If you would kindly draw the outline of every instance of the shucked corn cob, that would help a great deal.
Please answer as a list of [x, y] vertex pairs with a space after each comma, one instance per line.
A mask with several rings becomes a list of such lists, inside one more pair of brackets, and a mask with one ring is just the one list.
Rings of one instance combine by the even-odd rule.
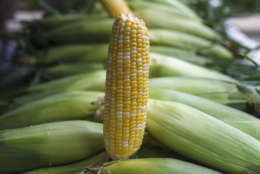
[[113, 159], [125, 159], [137, 151], [141, 145], [144, 133], [146, 113], [146, 106], [148, 98], [149, 61], [149, 41], [147, 28], [145, 26], [144, 22], [135, 17], [130, 14], [126, 15], [122, 15], [117, 18], [113, 26], [112, 37], [110, 42], [107, 66], [106, 88], [105, 103], [104, 126], [104, 136], [106, 149]]

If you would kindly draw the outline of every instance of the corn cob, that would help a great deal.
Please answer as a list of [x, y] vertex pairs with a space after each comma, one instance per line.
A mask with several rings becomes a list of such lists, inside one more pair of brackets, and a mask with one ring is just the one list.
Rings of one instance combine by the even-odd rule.
[[146, 112], [146, 107], [148, 96], [149, 63], [149, 53], [148, 49], [149, 47], [148, 32], [143, 21], [130, 15], [122, 15], [118, 17], [114, 23], [112, 37], [110, 42], [107, 66], [106, 88], [105, 103], [104, 128], [105, 148], [113, 159], [125, 159], [137, 151], [141, 145], [144, 133]]
[[[148, 27], [151, 28], [166, 29], [178, 31], [185, 33], [186, 33], [197, 36], [201, 38], [202, 38], [214, 41], [220, 41], [221, 37], [211, 29], [205, 25], [201, 23], [199, 23], [191, 19], [186, 19], [182, 17], [171, 15], [168, 14], [163, 11], [161, 12], [155, 10], [157, 9], [153, 9], [149, 8], [150, 9], [136, 10], [135, 13], [136, 15], [142, 17], [146, 22]], [[171, 19], [174, 18], [174, 20], [168, 20]], [[146, 5], [149, 6], [149, 3]]]
[[147, 128], [152, 136], [175, 151], [189, 158], [222, 171], [226, 173], [235, 174], [241, 173], [246, 174], [258, 174], [260, 171], [260, 142], [254, 138], [239, 130], [231, 126], [204, 113], [192, 108], [179, 103], [159, 101], [154, 101], [150, 100], [148, 109]]
[[238, 90], [238, 83], [228, 82], [227, 82], [220, 80], [210, 79], [195, 77], [162, 77], [160, 78], [153, 78], [150, 80], [150, 84], [151, 88], [160, 88], [169, 89], [194, 95], [197, 96], [223, 104], [246, 103], [248, 102], [248, 97]]
[[161, 55], [159, 54], [151, 53], [151, 77], [175, 76], [188, 76], [199, 77], [215, 79], [227, 81], [236, 81], [230, 77], [219, 72], [214, 71], [203, 67], [197, 66], [181, 60], [177, 59], [173, 57]]
[[200, 166], [188, 162], [177, 160], [178, 159], [162, 158], [148, 158], [144, 159], [133, 159], [125, 161], [113, 162], [109, 163], [105, 163], [105, 167], [100, 169], [100, 173], [103, 174], [144, 174], [148, 172], [149, 170], [149, 174], [221, 174], [221, 172], [219, 172]]
[[49, 49], [47, 53], [38, 53], [38, 57], [36, 60], [37, 63], [53, 63], [58, 61], [67, 62], [83, 61], [92, 62], [104, 62], [104, 61], [107, 56], [107, 52], [105, 51], [109, 48], [107, 44], [89, 44], [85, 45], [75, 44], [74, 45], [70, 45], [60, 46], [53, 48]]
[[27, 170], [42, 167], [49, 167], [54, 165], [70, 163], [76, 161], [81, 160], [100, 151], [104, 148], [102, 132], [102, 124], [85, 121], [67, 121], [63, 122], [50, 123], [23, 128], [4, 130], [0, 131], [0, 173], [5, 174], [21, 172]]
[[150, 41], [152, 45], [169, 46], [171, 46], [186, 50], [195, 52], [203, 55], [217, 58], [225, 60], [232, 60], [233, 56], [231, 52], [222, 46], [216, 43], [211, 42], [202, 38], [188, 34], [181, 32], [170, 30], [155, 29], [151, 29], [150, 32]]
[[109, 15], [110, 17], [115, 18], [122, 14], [126, 15], [130, 13], [131, 13], [131, 11], [128, 7], [124, 0], [100, 0], [100, 1], [105, 9]]
[[101, 63], [90, 63], [88, 64], [78, 63], [76, 64], [62, 64], [48, 68], [43, 72], [43, 76], [50, 77], [61, 77], [78, 74], [85, 73], [90, 73], [96, 71], [98, 71], [104, 69], [104, 65]]
[[32, 125], [50, 122], [69, 120], [79, 120], [88, 118], [89, 116], [93, 116], [96, 111], [101, 106], [93, 103], [103, 96], [103, 93], [99, 92], [74, 92], [76, 91], [68, 93], [55, 95], [50, 97], [44, 98], [40, 100], [30, 103], [26, 104], [11, 111], [6, 113], [0, 117], [0, 129], [6, 129], [24, 127]]
[[184, 50], [179, 49], [171, 47], [161, 46], [151, 46], [150, 49], [151, 52], [168, 56], [177, 58], [185, 61], [190, 62], [194, 64], [200, 65], [202, 66], [210, 64], [213, 64], [213, 60], [212, 59], [208, 57], [200, 56], [192, 52], [188, 52]]
[[108, 157], [106, 153], [103, 152], [90, 158], [85, 159], [85, 160], [67, 165], [62, 166], [45, 168], [33, 170], [32, 171], [21, 173], [24, 174], [75, 174], [78, 172], [80, 172], [85, 169], [90, 167], [94, 167], [98, 165], [100, 165], [104, 162], [108, 160]]

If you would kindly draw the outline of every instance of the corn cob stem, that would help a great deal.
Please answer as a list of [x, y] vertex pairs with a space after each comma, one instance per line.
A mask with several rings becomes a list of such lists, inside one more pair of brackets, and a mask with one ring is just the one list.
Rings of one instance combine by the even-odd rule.
[[123, 14], [127, 15], [125, 14], [131, 13], [131, 11], [128, 7], [124, 0], [100, 0], [100, 1], [109, 15], [109, 16], [113, 18], [117, 17], [122, 14]]
[[142, 143], [144, 133], [146, 113], [146, 108], [148, 96], [149, 63], [149, 47], [148, 32], [144, 22], [134, 17], [130, 14], [126, 16], [122, 14], [116, 20], [113, 27], [112, 36], [109, 47], [107, 67], [106, 88], [105, 105], [104, 128], [105, 148], [113, 159], [126, 159], [138, 150]]

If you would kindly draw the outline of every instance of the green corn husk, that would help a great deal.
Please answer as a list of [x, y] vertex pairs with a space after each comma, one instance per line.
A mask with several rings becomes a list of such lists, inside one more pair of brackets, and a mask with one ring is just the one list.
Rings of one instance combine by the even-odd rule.
[[104, 65], [100, 63], [91, 63], [87, 64], [81, 63], [78, 63], [74, 64], [62, 64], [48, 68], [43, 72], [43, 75], [47, 77], [61, 77], [78, 74], [83, 73], [90, 73], [96, 71], [98, 71], [104, 69]]
[[153, 2], [161, 4], [170, 5], [172, 8], [177, 9], [182, 13], [186, 15], [184, 16], [189, 16], [189, 17], [194, 19], [195, 20], [199, 21], [201, 20], [199, 16], [192, 10], [187, 6], [181, 2], [177, 0], [145, 0], [149, 2]]
[[110, 33], [112, 32], [112, 26], [113, 20], [111, 19], [103, 19], [105, 20], [100, 19], [102, 20], [97, 20], [93, 22], [89, 23], [84, 21], [77, 22], [70, 25], [62, 26], [56, 29], [43, 34], [42, 37], [43, 40], [47, 40], [47, 41], [56, 43], [60, 44], [69, 43], [73, 43], [100, 42], [106, 42], [108, 41], [110, 37]]
[[[29, 94], [18, 98], [15, 101], [20, 104], [32, 101], [50, 95], [65, 92], [77, 90], [104, 91], [105, 81], [105, 71], [98, 71], [96, 72], [76, 75], [41, 84], [28, 89]], [[180, 61], [170, 57], [160, 55], [156, 57], [152, 56], [151, 77], [156, 76], [196, 76], [209, 77], [217, 79], [224, 79], [228, 80], [232, 79], [227, 76], [206, 69], [201, 67], [186, 63], [187, 62]], [[223, 95], [227, 95], [226, 93], [221, 95], [218, 93], [207, 93], [203, 92], [207, 97], [219, 99], [223, 102]], [[237, 99], [241, 99], [240, 94]], [[157, 54], [150, 54], [153, 55], [159, 55]], [[160, 61], [153, 61], [158, 60]]]
[[[100, 70], [95, 72], [82, 74], [73, 76], [66, 78], [53, 81], [52, 81], [34, 86], [28, 89], [28, 92], [37, 92], [45, 90], [64, 89], [64, 88], [69, 89], [76, 89], [78, 90], [81, 84], [83, 84], [84, 83], [80, 81], [82, 80], [86, 80], [84, 81], [89, 82], [87, 88], [88, 90], [92, 90], [103, 91], [104, 89], [103, 87], [99, 88], [96, 88], [100, 86], [92, 83], [94, 82], [95, 80], [97, 84], [102, 83], [105, 81], [105, 72], [104, 70]], [[83, 87], [86, 88], [86, 86]]]
[[[36, 59], [32, 61], [39, 63], [53, 63], [58, 61], [67, 62], [77, 61], [88, 62], [105, 62], [105, 61], [107, 57], [107, 45], [105, 44], [89, 44], [87, 45], [73, 45], [61, 46], [54, 48], [50, 49], [46, 55], [45, 56], [42, 52]], [[169, 47], [155, 46], [151, 46], [150, 50], [155, 53], [159, 53], [178, 58], [179, 59], [186, 60], [196, 64], [206, 65], [212, 62], [212, 59], [206, 58], [180, 49]]]
[[185, 13], [179, 9], [173, 6], [169, 6], [168, 4], [154, 2], [148, 1], [130, 0], [128, 1], [128, 5], [131, 9], [136, 15], [136, 11], [141, 10], [147, 8], [152, 9], [152, 10], [160, 13], [162, 12], [172, 16], [173, 17], [181, 17], [185, 19], [188, 19], [196, 21], [198, 23], [202, 22], [201, 21], [201, 19], [199, 17], [195, 16], [190, 16], [189, 14]]
[[155, 53], [177, 58], [186, 61], [191, 62], [191, 63], [203, 66], [205, 65], [212, 64], [213, 62], [213, 60], [207, 57], [200, 56], [195, 54], [196, 53], [191, 52], [187, 52], [187, 51], [175, 48], [163, 46], [151, 46], [150, 49], [150, 51]]
[[61, 26], [69, 25], [75, 22], [82, 21], [86, 21], [87, 23], [91, 22], [90, 23], [96, 20], [99, 20], [104, 19], [108, 16], [105, 16], [97, 14], [87, 15], [83, 13], [73, 13], [75, 14], [57, 15], [56, 15], [41, 19], [33, 21], [30, 25], [32, 25], [36, 27], [45, 29], [46, 30], [53, 29], [57, 28]]
[[46, 168], [38, 169], [27, 172], [21, 173], [24, 174], [75, 174], [82, 171], [83, 170], [90, 167], [94, 167], [98, 165], [100, 165], [104, 162], [108, 160], [108, 155], [104, 152], [101, 153], [92, 157], [79, 162], [74, 163], [67, 165], [55, 167]]
[[199, 53], [203, 55], [217, 58], [225, 60], [230, 60], [234, 59], [232, 53], [222, 46], [220, 45], [198, 37], [181, 32], [169, 30], [157, 29], [151, 29], [149, 30], [150, 34], [150, 39], [151, 45], [170, 46], [176, 47], [185, 50]]
[[258, 174], [260, 171], [260, 142], [254, 138], [239, 130], [225, 123], [206, 114], [188, 106], [179, 103], [160, 101], [151, 101], [150, 99], [147, 121], [147, 128], [152, 136], [175, 151], [187, 157], [204, 164], [220, 170], [226, 173], [235, 174], [241, 173], [246, 174]]
[[[201, 38], [202, 38], [214, 41], [220, 41], [221, 37], [216, 33], [204, 24], [200, 23], [197, 22], [192, 19], [182, 18], [184, 17], [173, 15], [167, 14], [167, 13], [163, 11], [161, 12], [154, 9], [148, 8], [135, 11], [136, 15], [141, 17], [146, 23], [149, 28], [167, 29], [172, 30], [179, 31], [185, 33], [186, 33], [197, 36]], [[149, 2], [147, 5], [148, 6]]]
[[104, 94], [100, 92], [78, 92], [74, 91], [74, 92], [65, 93], [52, 96], [30, 103], [21, 106], [11, 111], [6, 113], [0, 117], [0, 130], [3, 129], [18, 128], [38, 124], [50, 122], [70, 120], [81, 120], [93, 115], [100, 106], [100, 105], [93, 103], [100, 98], [104, 96]]
[[0, 131], [0, 173], [6, 174], [25, 171], [26, 170], [43, 167], [49, 167], [55, 165], [70, 163], [76, 161], [81, 160], [100, 151], [104, 148], [102, 130], [102, 124], [86, 121], [66, 121], [60, 122], [50, 123], [22, 128], [6, 130]]
[[30, 88], [26, 91], [30, 93], [29, 94], [15, 99], [15, 103], [22, 104], [34, 101], [44, 97], [52, 95], [66, 92], [82, 90], [97, 91], [104, 91], [105, 85], [105, 72], [106, 71], [102, 70], [91, 73], [78, 74], [53, 81], [47, 82]]
[[[63, 64], [48, 68], [44, 71], [44, 76], [56, 76], [60, 77], [68, 75], [73, 75], [73, 74], [89, 72], [91, 70], [99, 70], [104, 69], [104, 65], [103, 65], [100, 63], [87, 63], [89, 64], [82, 62], [84, 63], [68, 64]], [[180, 57], [182, 58], [175, 57], [178, 59], [182, 59], [186, 60], [187, 59], [198, 64], [204, 65], [209, 63], [211, 61], [198, 57], [200, 56], [196, 57], [196, 55], [191, 55], [195, 57], [186, 58], [185, 56], [188, 56], [189, 54], [185, 54], [185, 51], [183, 55], [181, 50], [180, 52], [181, 56]], [[177, 50], [177, 55], [179, 50]], [[162, 52], [164, 51], [163, 49]], [[159, 49], [158, 51], [160, 51]], [[105, 59], [104, 60], [105, 62]]]
[[46, 53], [48, 54], [40, 53], [38, 58], [35, 61], [38, 63], [53, 63], [58, 61], [67, 62], [87, 61], [88, 62], [104, 62], [107, 57], [108, 44], [89, 44], [83, 45], [78, 44], [76, 45], [71, 45], [59, 46], [54, 48], [48, 49], [50, 50]]
[[101, 168], [100, 171], [101, 174], [146, 174], [149, 170], [149, 174], [179, 174], [177, 173], [184, 174], [221, 174], [221, 172], [218, 172], [204, 167], [187, 162], [178, 160], [177, 159], [163, 158], [148, 158], [144, 159], [134, 159], [123, 161], [105, 163], [105, 167]]
[[[225, 122], [240, 121], [255, 121], [259, 120], [255, 117], [251, 115], [236, 109], [214, 102], [210, 100], [193, 95], [185, 93], [172, 90], [156, 88], [151, 88], [150, 91], [150, 97], [156, 99], [170, 101], [182, 103], [186, 105], [190, 106], [208, 114], [216, 118]], [[203, 85], [205, 84], [201, 83], [203, 87]], [[193, 88], [192, 85], [191, 88]]]
[[230, 121], [226, 121], [229, 125], [233, 125], [232, 126], [237, 128], [257, 139], [260, 140], [260, 123], [259, 118], [258, 120], [246, 121], [236, 121], [238, 120]]
[[177, 59], [176, 58], [158, 54], [152, 53], [150, 53], [151, 61], [151, 69], [150, 73], [151, 77], [175, 76], [188, 76], [199, 77], [215, 79], [229, 81], [235, 81], [230, 77], [228, 76], [212, 70], [210, 70], [206, 68], [191, 64], [187, 62]]
[[173, 90], [190, 94], [210, 100], [223, 104], [245, 103], [249, 102], [248, 101], [248, 98], [242, 93], [240, 92], [238, 88], [237, 83], [227, 82], [219, 80], [190, 77], [164, 77], [160, 78], [151, 78], [150, 81], [150, 86], [153, 88], [160, 88]]
[[260, 120], [255, 117], [251, 115], [236, 109], [220, 104], [213, 102], [209, 100], [205, 99], [192, 95], [184, 93], [171, 90], [155, 88], [151, 88], [150, 91], [150, 98], [168, 101], [179, 102], [197, 109], [226, 123], [241, 130], [242, 131], [259, 140], [260, 140]]

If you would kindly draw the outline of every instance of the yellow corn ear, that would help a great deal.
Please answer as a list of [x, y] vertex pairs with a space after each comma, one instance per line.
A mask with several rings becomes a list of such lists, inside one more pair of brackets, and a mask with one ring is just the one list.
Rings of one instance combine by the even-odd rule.
[[104, 120], [104, 130], [105, 146], [107, 151], [113, 159], [126, 159], [137, 151], [141, 146], [145, 128], [146, 108], [148, 98], [149, 62], [149, 42], [148, 31], [143, 21], [135, 17], [130, 14], [126, 15], [122, 14], [114, 22], [109, 48], [106, 79], [105, 111]]
[[128, 7], [128, 6], [124, 0], [100, 0], [100, 1], [110, 17], [115, 18], [122, 14], [126, 14], [124, 15], [131, 13], [131, 11]]

